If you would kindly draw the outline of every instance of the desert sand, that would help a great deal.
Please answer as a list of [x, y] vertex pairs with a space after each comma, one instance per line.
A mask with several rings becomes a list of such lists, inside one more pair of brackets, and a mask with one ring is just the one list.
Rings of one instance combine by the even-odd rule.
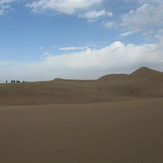
[[143, 67], [128, 75], [124, 74], [113, 74], [104, 76], [96, 80], [89, 81], [79, 80], [70, 80], [56, 79], [52, 81], [41, 82], [0, 84], [0, 163], [91, 163], [163, 163], [163, 157], [163, 73]]

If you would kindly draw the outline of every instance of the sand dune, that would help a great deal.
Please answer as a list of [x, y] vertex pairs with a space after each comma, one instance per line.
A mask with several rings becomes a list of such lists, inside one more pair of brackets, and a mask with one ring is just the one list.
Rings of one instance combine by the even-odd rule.
[[156, 80], [154, 81], [158, 80], [162, 80], [163, 78], [163, 73], [155, 70], [150, 69], [145, 67], [142, 67], [129, 75], [133, 78], [140, 78], [138, 79], [142, 78], [141, 79]]
[[52, 81], [24, 83], [0, 84], [0, 163], [163, 163], [163, 157], [162, 153], [163, 149], [163, 132], [162, 128], [163, 124], [163, 73], [146, 68], [141, 68], [130, 74], [117, 74], [107, 75], [96, 80], [89, 81], [79, 80], [72, 80], [56, 79]]
[[69, 80], [57, 79], [52, 81], [40, 82], [24, 83], [0, 84], [0, 105], [18, 105], [51, 104], [84, 103], [103, 102], [116, 101], [131, 100], [141, 98], [152, 98], [163, 97], [163, 73], [153, 70], [146, 68], [141, 68], [129, 75], [124, 74], [120, 74], [108, 75], [101, 78], [97, 80], [88, 81], [84, 80]]
[[106, 81], [113, 80], [120, 80], [124, 79], [125, 80], [155, 80], [156, 83], [158, 81], [156, 80], [161, 80], [162, 82], [163, 78], [163, 72], [161, 72], [147, 68], [148, 67], [141, 67], [141, 68], [128, 75], [126, 74], [110, 74], [102, 77], [97, 80], [103, 81], [108, 80]]

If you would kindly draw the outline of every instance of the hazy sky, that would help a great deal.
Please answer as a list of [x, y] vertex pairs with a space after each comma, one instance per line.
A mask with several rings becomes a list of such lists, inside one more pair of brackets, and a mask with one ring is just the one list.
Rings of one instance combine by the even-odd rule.
[[37, 80], [48, 80], [56, 78], [87, 79], [95, 79], [105, 74], [114, 73], [128, 73], [142, 66], [146, 66], [152, 68], [163, 71], [163, 0], [74, 0], [0, 0], [0, 82], [13, 79], [18, 80], [26, 80], [30, 81]]

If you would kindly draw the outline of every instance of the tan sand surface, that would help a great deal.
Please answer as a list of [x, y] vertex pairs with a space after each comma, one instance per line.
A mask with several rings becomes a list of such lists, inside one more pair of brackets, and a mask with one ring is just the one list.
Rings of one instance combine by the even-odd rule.
[[67, 104], [19, 106], [0, 106], [0, 163], [163, 163], [163, 98], [155, 98], [153, 99], [147, 99], [130, 101], [86, 104]]

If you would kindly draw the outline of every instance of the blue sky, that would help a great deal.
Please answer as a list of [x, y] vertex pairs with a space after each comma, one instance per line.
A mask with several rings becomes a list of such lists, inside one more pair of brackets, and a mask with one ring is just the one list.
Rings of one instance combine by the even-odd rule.
[[33, 81], [42, 80], [50, 80], [56, 78], [85, 79], [95, 79], [103, 75], [111, 73], [128, 73], [142, 66], [147, 66], [158, 70], [163, 71], [163, 56], [162, 52], [163, 48], [163, 0], [98, 0], [13, 0], [0, 0], [0, 82], [13, 79]]

